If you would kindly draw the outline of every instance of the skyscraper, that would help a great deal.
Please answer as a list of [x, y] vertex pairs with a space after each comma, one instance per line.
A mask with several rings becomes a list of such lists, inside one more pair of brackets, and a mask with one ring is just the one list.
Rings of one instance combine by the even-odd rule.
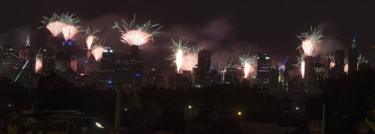
[[332, 73], [336, 74], [334, 75], [340, 74], [344, 74], [345, 58], [345, 52], [342, 50], [336, 50], [334, 55], [335, 65], [332, 70]]
[[99, 64], [98, 74], [99, 80], [99, 87], [103, 89], [108, 89], [112, 88], [112, 86], [115, 82], [113, 78], [114, 72], [115, 74], [115, 56], [112, 49], [108, 47], [105, 48], [105, 50], [107, 51], [103, 52], [102, 58]]
[[266, 52], [260, 52], [262, 53], [258, 53], [257, 62], [257, 80], [259, 83], [260, 84], [268, 84], [270, 83], [271, 71], [271, 65], [272, 61], [271, 60], [271, 56]]
[[349, 74], [350, 74], [357, 71], [357, 66], [358, 58], [360, 54], [359, 47], [360, 45], [357, 39], [357, 37], [354, 37], [352, 41], [352, 44], [350, 49], [349, 52], [348, 62], [349, 66]]
[[202, 86], [207, 86], [209, 83], [210, 76], [209, 72], [211, 65], [211, 52], [209, 50], [205, 49], [204, 49], [198, 52], [198, 64], [197, 68], [196, 77], [195, 84]]

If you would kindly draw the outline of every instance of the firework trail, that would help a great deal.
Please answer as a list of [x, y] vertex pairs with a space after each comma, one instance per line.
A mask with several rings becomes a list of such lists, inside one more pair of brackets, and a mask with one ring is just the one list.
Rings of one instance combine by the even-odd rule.
[[52, 13], [54, 14], [50, 17], [42, 16], [43, 20], [40, 22], [45, 25], [41, 27], [46, 27], [51, 33], [55, 38], [63, 32], [62, 29], [68, 25], [74, 25], [80, 22], [80, 19], [73, 14], [65, 13], [59, 15], [55, 13]]
[[304, 57], [305, 57], [302, 52], [301, 55], [298, 57], [297, 58], [298, 63], [300, 67], [301, 77], [303, 80], [305, 77], [305, 64]]
[[315, 56], [317, 54], [317, 50], [321, 41], [321, 38], [323, 38], [323, 36], [321, 32], [321, 30], [315, 28], [311, 28], [310, 31], [299, 34], [301, 35], [296, 36], [303, 41], [302, 42], [301, 46], [298, 47], [301, 48], [306, 56]]
[[86, 45], [88, 50], [90, 50], [92, 45], [93, 45], [93, 43], [97, 40], [97, 36], [95, 34], [99, 32], [101, 30], [90, 29], [90, 27], [88, 27], [85, 31], [87, 36], [86, 41]]
[[222, 81], [225, 81], [225, 75], [227, 71], [227, 67], [228, 68], [232, 67], [233, 59], [232, 58], [228, 58], [228, 56], [222, 64], [219, 64], [219, 68], [221, 68], [222, 77]]
[[104, 46], [103, 48], [105, 42], [104, 41], [100, 41], [98, 42], [97, 43], [95, 46], [94, 45], [91, 52], [94, 57], [96, 61], [100, 61], [102, 58], [103, 52], [105, 52]]
[[154, 24], [150, 22], [152, 21], [147, 21], [146, 23], [140, 24], [135, 24], [135, 15], [131, 22], [129, 23], [124, 20], [121, 20], [121, 22], [114, 22], [114, 26], [111, 28], [118, 30], [121, 34], [121, 41], [124, 43], [131, 45], [135, 45], [140, 46], [145, 44], [152, 40], [154, 36], [160, 33], [159, 31], [161, 28], [160, 24]]
[[243, 67], [244, 73], [244, 78], [246, 79], [250, 78], [248, 77], [253, 74], [255, 70], [254, 68], [256, 63], [256, 56], [251, 56], [250, 54], [247, 54], [240, 56], [240, 61]]

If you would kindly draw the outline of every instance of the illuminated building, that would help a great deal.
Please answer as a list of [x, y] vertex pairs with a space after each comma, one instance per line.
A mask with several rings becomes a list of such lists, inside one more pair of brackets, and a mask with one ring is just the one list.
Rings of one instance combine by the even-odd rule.
[[360, 50], [359, 50], [360, 45], [356, 37], [354, 37], [352, 41], [351, 48], [350, 47], [348, 56], [349, 58], [348, 60], [349, 64], [348, 62], [349, 68], [348, 67], [349, 74], [350, 74], [357, 71], [357, 68], [358, 58], [360, 54]]
[[257, 60], [257, 73], [256, 77], [259, 84], [264, 85], [269, 84], [271, 80], [271, 66], [272, 62], [271, 57], [268, 52], [261, 52], [263, 53], [258, 53]]

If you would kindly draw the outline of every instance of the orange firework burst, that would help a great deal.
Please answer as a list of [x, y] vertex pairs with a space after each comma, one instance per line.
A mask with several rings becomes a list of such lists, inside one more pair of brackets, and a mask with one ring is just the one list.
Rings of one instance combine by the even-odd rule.
[[131, 45], [135, 45], [140, 46], [145, 44], [152, 40], [154, 36], [160, 33], [159, 31], [161, 28], [162, 27], [158, 24], [152, 24], [151, 21], [147, 21], [146, 23], [142, 24], [135, 24], [135, 15], [131, 22], [129, 23], [122, 19], [120, 23], [116, 22], [114, 22], [114, 26], [111, 28], [118, 30], [121, 34], [121, 41], [127, 44]]

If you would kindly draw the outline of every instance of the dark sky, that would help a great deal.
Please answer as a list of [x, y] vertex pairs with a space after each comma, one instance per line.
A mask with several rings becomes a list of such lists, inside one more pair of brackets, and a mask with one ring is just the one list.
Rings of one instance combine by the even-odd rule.
[[[375, 0], [246, 0], [147, 0], [36, 0], [3, 0], [0, 5], [2, 6], [0, 14], [2, 19], [0, 27], [0, 33], [5, 33], [17, 27], [28, 26], [36, 27], [40, 25], [41, 16], [49, 16], [54, 12], [69, 12], [77, 14], [85, 21], [98, 23], [102, 22], [98, 18], [105, 19], [108, 14], [115, 18], [130, 17], [136, 12], [138, 18], [143, 19], [150, 19], [162, 24], [166, 33], [176, 34], [172, 32], [195, 34], [202, 40], [219, 44], [217, 48], [226, 48], [234, 46], [234, 50], [248, 47], [255, 48], [272, 52], [279, 58], [288, 55], [292, 55], [296, 53], [295, 48], [299, 43], [296, 34], [306, 31], [312, 26], [320, 27], [329, 39], [336, 44], [347, 46], [351, 39], [352, 33], [358, 33], [362, 43], [365, 45], [375, 45]], [[222, 37], [210, 37], [212, 36], [224, 36]]]

